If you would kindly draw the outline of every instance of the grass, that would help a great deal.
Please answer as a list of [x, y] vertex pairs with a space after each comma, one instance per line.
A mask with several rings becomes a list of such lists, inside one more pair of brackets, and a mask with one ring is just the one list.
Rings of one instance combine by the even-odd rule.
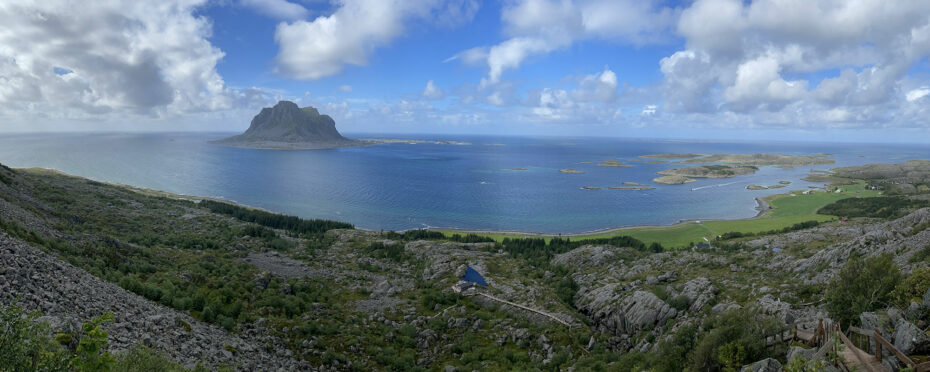
[[[817, 191], [805, 195], [798, 191], [766, 197], [765, 199], [773, 208], [761, 217], [748, 219], [703, 221], [699, 223], [693, 221], [669, 226], [632, 227], [612, 230], [608, 232], [573, 236], [572, 239], [599, 238], [606, 238], [619, 235], [628, 235], [649, 244], [657, 242], [668, 248], [679, 248], [686, 247], [691, 243], [704, 242], [704, 238], [712, 239], [718, 235], [729, 232], [758, 233], [785, 228], [798, 223], [814, 220], [824, 222], [835, 220], [836, 217], [816, 213], [821, 207], [839, 200], [854, 197], [874, 197], [879, 195], [877, 191], [865, 190], [865, 182], [859, 181], [853, 184], [840, 186], [841, 193]], [[523, 237], [531, 234], [488, 232], [478, 234], [500, 241], [505, 238]], [[438, 230], [450, 237], [455, 231]], [[550, 234], [541, 237], [550, 238]]]

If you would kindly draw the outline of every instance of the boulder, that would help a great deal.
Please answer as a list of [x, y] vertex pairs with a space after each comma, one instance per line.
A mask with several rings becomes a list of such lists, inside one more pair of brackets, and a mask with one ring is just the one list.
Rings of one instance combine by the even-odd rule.
[[797, 357], [799, 357], [805, 360], [812, 360], [817, 352], [817, 349], [806, 349], [802, 347], [798, 346], [791, 346], [787, 354], [786, 359], [789, 363]]
[[893, 336], [893, 345], [906, 355], [924, 355], [930, 352], [930, 339], [925, 332], [911, 323], [903, 319], [899, 319], [895, 325], [895, 330]]
[[777, 360], [770, 358], [768, 358], [745, 366], [739, 371], [744, 372], [782, 372], [782, 367], [781, 363]]
[[793, 324], [795, 318], [791, 311], [791, 305], [788, 303], [775, 298], [772, 294], [767, 294], [756, 301], [765, 314], [773, 316], [781, 320], [786, 324]]
[[709, 279], [705, 277], [700, 277], [686, 282], [681, 294], [687, 298], [689, 306], [688, 310], [693, 313], [699, 311], [715, 298], [717, 290], [711, 283]]

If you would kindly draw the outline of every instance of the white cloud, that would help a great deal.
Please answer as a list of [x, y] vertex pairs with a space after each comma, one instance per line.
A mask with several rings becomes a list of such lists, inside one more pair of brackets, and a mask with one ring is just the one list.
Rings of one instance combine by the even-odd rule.
[[433, 100], [442, 99], [445, 95], [444, 91], [435, 85], [433, 80], [429, 80], [426, 85], [422, 93], [422, 96], [427, 99]]
[[269, 17], [281, 20], [293, 20], [304, 19], [309, 15], [309, 11], [301, 5], [284, 0], [240, 0], [242, 5]]
[[445, 61], [461, 60], [469, 65], [483, 59], [489, 69], [487, 84], [498, 83], [504, 71], [517, 68], [530, 56], [544, 54], [570, 46], [577, 40], [593, 38], [599, 38], [624, 43], [640, 44], [664, 39], [669, 26], [673, 24], [677, 11], [657, 5], [655, 1], [613, 0], [583, 0], [575, 2], [568, 0], [518, 0], [506, 2], [500, 16], [508, 39], [490, 47], [477, 47], [458, 53]]
[[814, 125], [817, 120], [845, 125], [863, 125], [893, 121], [905, 126], [905, 116], [894, 114], [908, 97], [901, 89], [911, 64], [930, 56], [930, 2], [920, 1], [892, 2], [876, 0], [855, 0], [843, 1], [821, 0], [802, 1], [758, 0], [747, 2], [736, 0], [698, 0], [681, 12], [677, 29], [685, 41], [685, 48], [660, 61], [666, 100], [663, 111], [686, 113], [741, 113], [758, 123], [777, 125]]
[[228, 109], [238, 102], [257, 98], [251, 91], [239, 91], [228, 89], [216, 69], [216, 64], [225, 54], [210, 44], [211, 25], [207, 19], [193, 14], [202, 1], [182, 0], [152, 2], [120, 1], [82, 3], [78, 6], [66, 0], [39, 1], [9, 1], [0, 6], [0, 89], [0, 109], [60, 118], [127, 112], [155, 116]]
[[403, 34], [407, 22], [425, 19], [440, 20], [447, 26], [454, 26], [469, 21], [474, 15], [478, 7], [474, 1], [448, 0], [423, 0], [415, 1], [393, 0], [343, 0], [334, 14], [319, 17], [312, 21], [299, 20], [291, 23], [282, 23], [277, 26], [275, 38], [280, 47], [276, 62], [279, 74], [298, 79], [316, 79], [337, 74], [347, 65], [365, 65], [373, 50], [388, 44]]
[[908, 91], [906, 94], [906, 100], [909, 102], [913, 102], [925, 97], [930, 94], [930, 88], [925, 86], [920, 88]]
[[353, 89], [351, 85], [341, 85], [337, 88], [341, 91], [344, 92], [349, 93], [353, 91]]
[[770, 110], [780, 109], [783, 104], [800, 99], [806, 95], [807, 81], [785, 81], [779, 74], [779, 63], [773, 58], [760, 58], [743, 63], [738, 67], [736, 81], [732, 86], [726, 88], [724, 92], [725, 100], [732, 106], [743, 110], [760, 106]]

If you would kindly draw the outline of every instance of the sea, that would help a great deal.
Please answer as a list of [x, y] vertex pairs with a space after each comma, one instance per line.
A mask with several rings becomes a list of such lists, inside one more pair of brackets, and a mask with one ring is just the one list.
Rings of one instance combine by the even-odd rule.
[[[390, 138], [468, 142], [464, 145], [428, 143], [401, 143], [323, 150], [266, 150], [225, 147], [206, 143], [233, 133], [84, 133], [80, 134], [0, 134], [0, 163], [18, 168], [48, 168], [99, 181], [167, 191], [172, 193], [215, 198], [305, 218], [320, 218], [349, 222], [360, 228], [375, 230], [404, 230], [430, 227], [546, 233], [581, 233], [626, 226], [669, 225], [683, 220], [751, 218], [758, 213], [756, 198], [824, 184], [801, 180], [813, 170], [827, 170], [833, 167], [930, 159], [930, 145], [788, 142], [689, 141], [655, 139], [347, 134], [354, 138]], [[837, 163], [788, 169], [765, 166], [755, 174], [723, 179], [701, 179], [684, 185], [655, 185], [652, 181], [661, 170], [692, 165], [676, 163], [647, 164], [641, 155], [664, 153], [739, 154], [768, 153], [803, 156], [826, 152]], [[773, 185], [781, 181], [793, 182], [787, 189], [747, 190], [748, 184]], [[654, 186], [655, 190], [614, 190], [607, 187], [622, 187], [624, 181]], [[632, 167], [604, 167], [596, 165], [605, 160], [618, 160]], [[559, 172], [570, 167], [584, 173], [572, 174]]]

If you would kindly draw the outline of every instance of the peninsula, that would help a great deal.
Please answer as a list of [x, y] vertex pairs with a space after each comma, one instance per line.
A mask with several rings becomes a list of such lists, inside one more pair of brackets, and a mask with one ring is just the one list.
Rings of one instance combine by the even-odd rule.
[[249, 128], [242, 134], [209, 143], [237, 147], [267, 149], [293, 150], [302, 149], [324, 149], [361, 146], [373, 144], [369, 141], [361, 141], [345, 138], [335, 129], [335, 122], [330, 116], [320, 114], [316, 108], [308, 107], [300, 108], [295, 103], [288, 101], [280, 101], [272, 108], [265, 107], [252, 120]]

